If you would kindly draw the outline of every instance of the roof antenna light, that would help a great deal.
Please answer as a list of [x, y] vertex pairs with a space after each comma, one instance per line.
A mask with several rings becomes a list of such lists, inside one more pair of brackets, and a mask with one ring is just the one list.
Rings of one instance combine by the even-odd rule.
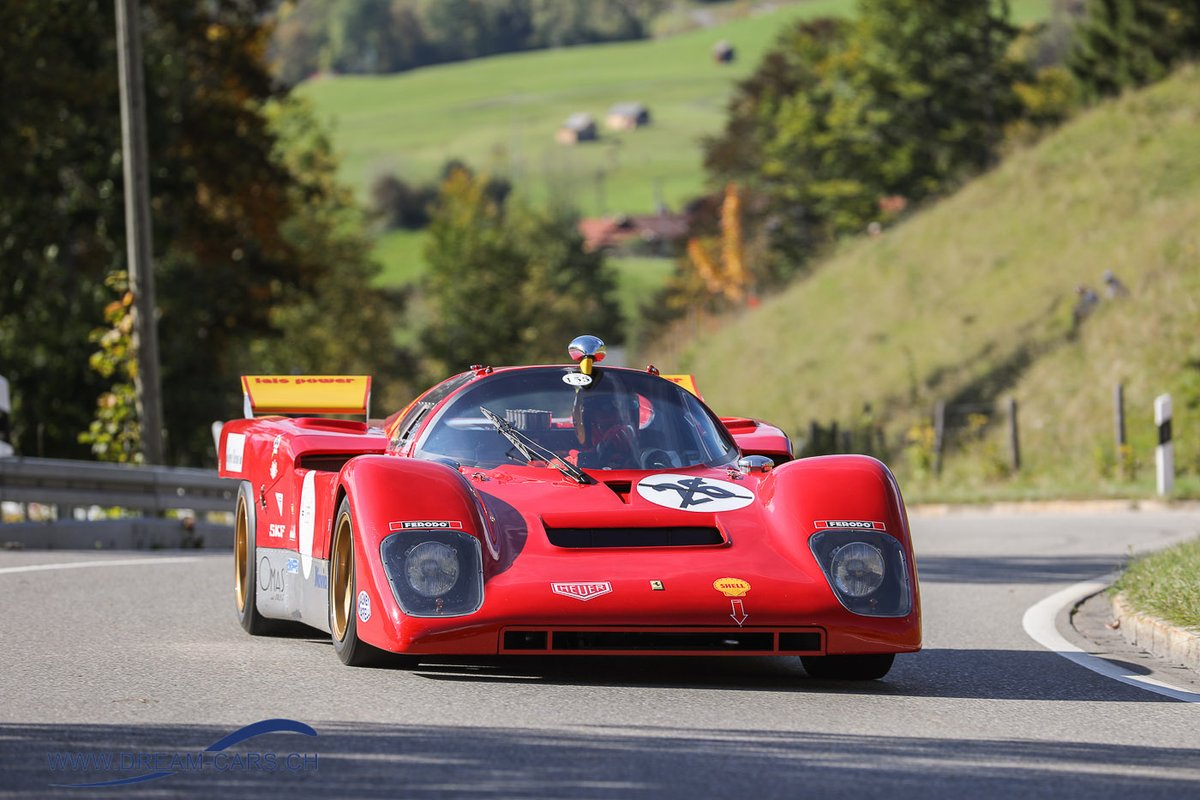
[[591, 377], [593, 364], [603, 361], [606, 355], [606, 350], [604, 342], [596, 336], [590, 335], [583, 335], [575, 338], [569, 345], [568, 352], [572, 359], [580, 364], [580, 373]]

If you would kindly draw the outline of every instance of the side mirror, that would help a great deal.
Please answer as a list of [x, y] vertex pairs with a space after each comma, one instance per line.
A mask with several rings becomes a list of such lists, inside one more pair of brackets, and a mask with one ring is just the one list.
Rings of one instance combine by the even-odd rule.
[[766, 456], [760, 455], [749, 455], [740, 459], [737, 463], [740, 470], [745, 473], [760, 473], [765, 475], [773, 470], [774, 466], [774, 461]]

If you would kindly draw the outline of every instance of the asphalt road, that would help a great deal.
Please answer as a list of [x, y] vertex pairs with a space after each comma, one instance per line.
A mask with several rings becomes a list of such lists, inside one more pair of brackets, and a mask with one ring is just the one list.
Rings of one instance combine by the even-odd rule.
[[[412, 670], [343, 668], [324, 636], [315, 632], [278, 639], [250, 638], [238, 626], [233, 613], [230, 554], [7, 552], [0, 559], [0, 797], [458, 797], [665, 798], [954, 797], [1200, 797], [1200, 703], [1181, 702], [1098, 675], [1038, 645], [1021, 626], [1025, 610], [1059, 590], [1119, 567], [1129, 552], [1154, 549], [1200, 533], [1200, 514], [1143, 511], [1099, 514], [992, 515], [970, 514], [913, 518], [925, 616], [925, 651], [900, 658], [885, 681], [854, 685], [808, 679], [795, 659], [578, 659], [435, 662]], [[268, 733], [190, 764], [179, 761], [251, 722], [285, 717], [311, 725], [318, 735]], [[107, 789], [55, 788], [51, 785], [130, 778], [157, 769], [173, 773], [159, 780]], [[22, 567], [98, 561], [103, 565], [18, 571]], [[1131, 657], [1129, 669], [1145, 672], [1154, 664]]]

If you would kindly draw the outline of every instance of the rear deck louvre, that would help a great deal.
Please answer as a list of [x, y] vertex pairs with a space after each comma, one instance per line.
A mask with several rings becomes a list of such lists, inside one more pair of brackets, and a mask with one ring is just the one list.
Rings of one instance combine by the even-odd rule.
[[726, 540], [718, 529], [710, 527], [677, 526], [673, 527], [607, 528], [552, 528], [547, 526], [545, 530], [550, 543], [555, 546], [565, 548], [655, 547], [714, 546], [724, 545]]

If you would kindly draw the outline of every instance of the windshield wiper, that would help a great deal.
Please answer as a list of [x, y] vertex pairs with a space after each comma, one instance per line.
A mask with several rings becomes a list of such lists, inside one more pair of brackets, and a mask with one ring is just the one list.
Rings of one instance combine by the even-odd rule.
[[542, 446], [517, 429], [509, 422], [486, 407], [480, 406], [480, 410], [502, 436], [510, 442], [528, 461], [541, 460], [552, 464], [565, 475], [580, 484], [591, 484], [597, 482], [581, 470], [552, 451]]

